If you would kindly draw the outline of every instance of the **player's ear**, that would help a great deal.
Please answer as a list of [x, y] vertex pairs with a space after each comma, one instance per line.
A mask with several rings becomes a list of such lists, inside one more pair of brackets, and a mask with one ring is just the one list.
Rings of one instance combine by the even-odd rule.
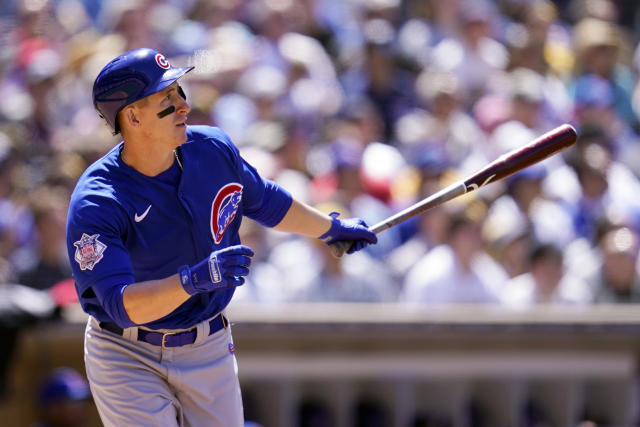
[[118, 113], [118, 119], [121, 126], [134, 127], [140, 127], [140, 116], [138, 110], [132, 105], [126, 107]]

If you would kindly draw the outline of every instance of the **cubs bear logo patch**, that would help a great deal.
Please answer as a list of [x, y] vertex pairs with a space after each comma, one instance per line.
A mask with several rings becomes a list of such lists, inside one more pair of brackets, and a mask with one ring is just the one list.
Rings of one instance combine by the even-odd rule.
[[237, 183], [230, 183], [221, 188], [216, 195], [212, 203], [211, 214], [211, 229], [212, 237], [217, 245], [221, 242], [224, 232], [235, 217], [242, 198], [242, 192], [243, 186]]
[[81, 270], [92, 270], [97, 263], [103, 258], [103, 254], [107, 247], [107, 246], [98, 240], [99, 234], [89, 235], [83, 232], [81, 239], [73, 243], [76, 248], [74, 259], [79, 265]]

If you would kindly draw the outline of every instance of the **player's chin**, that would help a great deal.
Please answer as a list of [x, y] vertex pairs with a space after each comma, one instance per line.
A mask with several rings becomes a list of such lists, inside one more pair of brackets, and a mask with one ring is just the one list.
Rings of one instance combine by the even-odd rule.
[[180, 123], [182, 124], [175, 125], [176, 134], [178, 135], [185, 140], [186, 140], [186, 134], [187, 128], [186, 123]]

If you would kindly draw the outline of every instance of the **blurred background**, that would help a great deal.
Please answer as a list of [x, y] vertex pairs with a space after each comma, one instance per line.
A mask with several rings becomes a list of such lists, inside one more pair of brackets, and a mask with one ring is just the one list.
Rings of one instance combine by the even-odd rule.
[[230, 305], [247, 421], [252, 426], [597, 426], [640, 425], [637, 376], [640, 357], [640, 83], [640, 14], [635, 0], [81, 0], [3, 0], [0, 4], [0, 413], [1, 425], [100, 426], [84, 379], [82, 340], [85, 317], [78, 306], [66, 256], [64, 232], [69, 195], [83, 169], [118, 142], [92, 107], [91, 90], [94, 77], [110, 59], [133, 48], [151, 47], [164, 53], [175, 66], [197, 66], [182, 82], [192, 107], [188, 123], [221, 126], [261, 174], [282, 184], [297, 197], [328, 212], [362, 217], [371, 225], [481, 167], [506, 152], [565, 122], [574, 125], [581, 136], [575, 147], [526, 170], [380, 234], [378, 246], [335, 260], [320, 242], [267, 230], [248, 220], [243, 223], [242, 240], [257, 251], [251, 274]]

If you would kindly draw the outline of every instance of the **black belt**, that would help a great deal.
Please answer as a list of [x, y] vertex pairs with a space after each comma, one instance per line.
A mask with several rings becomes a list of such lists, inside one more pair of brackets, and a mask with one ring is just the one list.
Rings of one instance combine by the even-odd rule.
[[[139, 328], [137, 340], [145, 342], [154, 345], [164, 347], [178, 347], [194, 343], [197, 336], [197, 326], [189, 330], [177, 332], [157, 332], [145, 330]], [[209, 336], [224, 328], [228, 325], [228, 320], [221, 314], [213, 318], [209, 323]], [[115, 323], [107, 322], [99, 322], [100, 328], [121, 336], [123, 335], [124, 330]]]

